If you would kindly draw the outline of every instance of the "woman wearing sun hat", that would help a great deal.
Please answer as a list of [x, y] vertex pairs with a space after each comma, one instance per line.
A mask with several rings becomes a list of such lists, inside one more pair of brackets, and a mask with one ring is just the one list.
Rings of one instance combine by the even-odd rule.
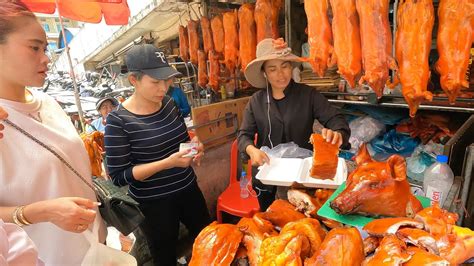
[[[239, 150], [246, 153], [250, 158], [254, 166], [259, 166], [270, 162], [268, 156], [258, 148], [263, 146], [274, 147], [281, 143], [294, 142], [300, 147], [313, 150], [309, 141], [310, 136], [313, 132], [314, 119], [323, 125], [322, 135], [328, 141], [347, 149], [350, 129], [344, 117], [335, 107], [331, 106], [327, 99], [314, 89], [304, 84], [296, 83], [292, 77], [293, 69], [299, 67], [300, 58], [292, 53], [283, 40], [264, 39], [257, 46], [257, 57], [247, 67], [245, 71], [245, 77], [252, 86], [265, 89], [257, 92], [252, 96], [244, 112], [243, 122], [238, 134]], [[257, 193], [261, 210], [265, 210], [275, 199], [276, 187], [264, 185], [258, 180], [254, 178], [252, 184]], [[257, 172], [256, 167], [252, 172], [254, 176]], [[254, 143], [254, 137], [257, 133], [256, 145]]]

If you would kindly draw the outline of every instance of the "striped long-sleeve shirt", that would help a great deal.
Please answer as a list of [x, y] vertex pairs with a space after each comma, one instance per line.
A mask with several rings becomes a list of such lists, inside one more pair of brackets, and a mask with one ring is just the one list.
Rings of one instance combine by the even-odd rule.
[[129, 194], [139, 202], [151, 200], [167, 196], [181, 190], [195, 182], [196, 177], [192, 167], [167, 169], [156, 173], [143, 181], [138, 181], [133, 177], [132, 168], [137, 165], [163, 160], [179, 150], [180, 143], [189, 141], [189, 137], [184, 120], [175, 104], [171, 98], [165, 96], [162, 107], [158, 112], [148, 115], [137, 115], [130, 112], [121, 105], [108, 115], [105, 133], [105, 143], [108, 171], [114, 183], [119, 186], [129, 185]]

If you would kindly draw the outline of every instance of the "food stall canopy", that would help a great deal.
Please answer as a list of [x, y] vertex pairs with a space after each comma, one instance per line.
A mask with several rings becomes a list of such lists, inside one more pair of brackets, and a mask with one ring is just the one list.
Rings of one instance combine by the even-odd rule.
[[20, 0], [33, 12], [49, 14], [55, 14], [57, 7], [61, 16], [78, 21], [92, 23], [100, 23], [103, 16], [107, 25], [124, 25], [128, 24], [130, 13], [130, 11], [126, 0]]

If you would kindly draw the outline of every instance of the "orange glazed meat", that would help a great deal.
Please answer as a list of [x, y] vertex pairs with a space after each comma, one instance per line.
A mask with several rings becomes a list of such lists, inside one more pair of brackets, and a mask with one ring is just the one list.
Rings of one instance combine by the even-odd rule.
[[319, 0], [315, 1], [304, 1], [304, 7], [308, 22], [307, 28], [308, 30], [308, 43], [310, 47], [310, 53], [309, 58], [304, 60], [309, 62], [312, 67], [313, 72], [317, 74], [319, 77], [323, 77], [328, 66], [334, 65], [331, 58], [333, 53], [331, 26], [327, 14], [329, 6], [328, 0]]
[[239, 39], [237, 26], [238, 20], [237, 11], [233, 12], [227, 12], [223, 14], [223, 19], [225, 42], [224, 54], [225, 64], [230, 73], [231, 76], [234, 76], [238, 58], [239, 53], [238, 48], [239, 50]]
[[334, 40], [334, 53], [337, 61], [338, 71], [341, 75], [348, 83], [351, 88], [354, 88], [356, 84], [356, 78], [361, 74], [362, 68], [362, 63], [361, 46], [359, 20], [355, 4], [355, 0], [330, 0], [333, 13], [332, 29]]
[[256, 223], [254, 219], [243, 217], [236, 226], [244, 233], [243, 242], [244, 245], [247, 250], [247, 255], [251, 266], [259, 265], [260, 257], [260, 248], [263, 240], [269, 237], [278, 235], [276, 231], [273, 229], [273, 225], [267, 221], [262, 225]]
[[249, 63], [256, 57], [256, 48], [257, 44], [256, 35], [256, 29], [254, 17], [254, 6], [251, 4], [243, 4], [239, 9], [238, 15], [239, 17], [239, 41], [240, 49], [239, 47], [240, 57], [240, 63], [242, 71], [244, 71]]
[[379, 266], [383, 265], [392, 266], [397, 266], [410, 260], [411, 256], [407, 252], [407, 248], [405, 243], [400, 240], [394, 235], [390, 235], [383, 238], [379, 246], [376, 250], [374, 255], [366, 259], [362, 265], [367, 266]]
[[189, 20], [187, 30], [188, 30], [189, 46], [190, 60], [194, 65], [198, 65], [198, 55], [199, 45], [198, 28], [198, 24], [197, 22], [193, 20]]
[[208, 55], [209, 55], [209, 85], [215, 92], [219, 91], [219, 81], [220, 69], [219, 56], [217, 52], [215, 51], [210, 51]]
[[285, 200], [278, 199], [273, 202], [268, 208], [265, 212], [255, 214], [253, 218], [257, 220], [257, 222], [262, 219], [269, 221], [274, 225], [281, 228], [290, 222], [299, 220], [300, 219], [305, 218], [305, 215], [295, 210], [295, 206], [294, 206]]
[[224, 51], [224, 29], [222, 19], [220, 15], [217, 15], [211, 19], [212, 39], [213, 39], [214, 49], [219, 54], [223, 55]]
[[208, 82], [207, 69], [206, 54], [202, 50], [198, 50], [198, 85], [203, 88], [205, 88]]
[[439, 54], [439, 59], [436, 63], [436, 69], [440, 76], [441, 87], [447, 95], [450, 103], [454, 103], [456, 98], [460, 92], [462, 88], [468, 88], [469, 86], [466, 76], [467, 69], [469, 64], [470, 50], [474, 37], [474, 1], [470, 0], [441, 0], [438, 9], [439, 22], [437, 40], [437, 47]]
[[272, 4], [271, 0], [257, 0], [256, 2], [254, 14], [256, 24], [257, 38], [257, 45], [261, 41], [266, 38], [272, 38]]
[[359, 81], [361, 85], [365, 83], [373, 89], [379, 98], [382, 97], [384, 87], [389, 77], [389, 67], [396, 70], [396, 64], [391, 55], [392, 51], [392, 38], [390, 30], [388, 17], [389, 13], [389, 0], [356, 0], [356, 7], [359, 15], [361, 40], [362, 56], [363, 67], [365, 72]]
[[279, 15], [283, 0], [273, 0], [271, 1], [272, 5], [272, 12], [271, 16], [272, 28], [272, 37], [273, 39], [277, 39], [280, 37], [279, 34], [279, 29], [278, 25], [279, 19]]
[[402, 92], [404, 97], [410, 108], [410, 116], [414, 117], [421, 102], [426, 100], [431, 102], [433, 95], [427, 90], [428, 82], [430, 75], [428, 59], [431, 48], [432, 31], [434, 22], [434, 9], [432, 0], [404, 0], [399, 3], [397, 15], [397, 26], [395, 50], [399, 69], [399, 77], [402, 87]]
[[189, 59], [189, 43], [187, 30], [184, 26], [180, 25], [179, 28], [179, 42], [180, 56], [184, 62], [187, 62]]
[[204, 51], [206, 56], [208, 55], [209, 51], [214, 50], [214, 46], [212, 36], [211, 28], [209, 19], [206, 17], [202, 17], [200, 21], [202, 32], [203, 41]]
[[336, 144], [332, 144], [328, 142], [319, 134], [312, 134], [310, 140], [313, 145], [313, 150], [314, 154], [312, 167], [310, 171], [310, 176], [314, 178], [323, 179], [333, 179], [335, 175], [337, 170], [339, 149]]

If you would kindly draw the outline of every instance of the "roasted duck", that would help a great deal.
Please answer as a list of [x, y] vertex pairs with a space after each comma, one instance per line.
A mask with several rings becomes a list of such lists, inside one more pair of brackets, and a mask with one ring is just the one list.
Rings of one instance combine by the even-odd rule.
[[219, 90], [220, 67], [219, 58], [219, 54], [215, 51], [210, 51], [208, 55], [209, 55], [209, 84], [208, 84], [214, 91], [218, 92]]
[[317, 74], [319, 77], [323, 77], [328, 66], [331, 66], [335, 64], [333, 56], [333, 50], [332, 41], [333, 43], [331, 28], [327, 14], [329, 6], [328, 0], [319, 0], [315, 1], [304, 1], [304, 7], [308, 22], [307, 28], [308, 32], [308, 43], [310, 47], [310, 56], [304, 61], [308, 61], [312, 67], [313, 72]]
[[313, 145], [313, 151], [314, 153], [312, 166], [310, 172], [310, 176], [314, 178], [321, 179], [334, 179], [337, 170], [339, 149], [337, 145], [328, 142], [319, 134], [312, 134], [310, 141]]
[[189, 42], [187, 30], [184, 26], [180, 25], [179, 28], [179, 42], [180, 56], [184, 62], [187, 62], [189, 59]]
[[396, 266], [401, 265], [406, 262], [410, 260], [411, 256], [407, 252], [405, 243], [400, 240], [394, 235], [388, 235], [382, 239], [379, 246], [376, 250], [373, 256], [367, 258], [362, 265], [367, 266], [391, 265]]
[[410, 186], [406, 178], [406, 164], [404, 158], [398, 155], [393, 155], [385, 162], [381, 162], [373, 161], [368, 152], [365, 143], [360, 148], [355, 160], [357, 164], [357, 168], [348, 176], [346, 183], [346, 188], [330, 204], [331, 208], [340, 214], [347, 214], [358, 213], [375, 216], [381, 215], [399, 217], [414, 217], [422, 208], [420, 201], [411, 193]]
[[382, 97], [384, 87], [388, 80], [389, 76], [389, 68], [396, 70], [396, 63], [391, 55], [392, 51], [392, 38], [389, 23], [389, 0], [356, 0], [356, 7], [359, 15], [361, 40], [362, 56], [363, 67], [365, 72], [359, 81], [359, 84], [367, 83], [375, 92], [379, 98]]
[[206, 17], [201, 17], [200, 22], [202, 34], [204, 51], [206, 56], [208, 55], [209, 51], [214, 50], [214, 46], [212, 36], [211, 27], [209, 19]]
[[355, 0], [330, 0], [333, 14], [332, 29], [334, 40], [334, 55], [336, 59], [338, 68], [338, 72], [348, 83], [351, 88], [354, 88], [356, 84], [356, 79], [361, 74], [362, 68], [362, 62], [360, 33], [359, 20], [355, 4]]
[[407, 247], [407, 252], [411, 257], [409, 261], [403, 264], [405, 266], [420, 266], [427, 265], [446, 266], [450, 265], [449, 262], [441, 257], [417, 247], [416, 247], [411, 246]]
[[237, 11], [233, 12], [227, 12], [223, 14], [223, 19], [225, 42], [224, 54], [225, 64], [230, 73], [231, 77], [235, 75], [235, 71], [237, 64], [239, 52], [239, 38], [237, 26], [238, 20]]
[[278, 25], [279, 19], [279, 15], [281, 7], [283, 3], [283, 0], [271, 0], [272, 10], [271, 16], [272, 30], [272, 37], [273, 39], [277, 39], [280, 37], [279, 34], [279, 23]]
[[277, 236], [266, 238], [263, 242], [261, 248], [261, 266], [292, 266], [303, 265], [302, 263], [309, 255], [311, 251], [311, 247], [309, 239], [304, 235], [295, 230], [291, 230]]
[[254, 219], [243, 217], [236, 226], [244, 233], [243, 239], [243, 243], [247, 251], [247, 255], [251, 266], [259, 265], [260, 261], [260, 248], [262, 243], [265, 238], [278, 235], [276, 231], [273, 229], [273, 225], [267, 221], [261, 225], [257, 224]]
[[102, 163], [103, 159], [102, 154], [104, 151], [104, 134], [98, 131], [95, 131], [89, 134], [85, 133], [81, 134], [81, 138], [88, 154], [91, 167], [92, 175], [97, 177], [102, 176]]
[[272, 32], [272, 0], [257, 0], [255, 6], [254, 17], [255, 17], [257, 37], [257, 44], [264, 39], [268, 38], [272, 38], [273, 33]]
[[363, 228], [365, 231], [371, 235], [381, 237], [394, 234], [398, 231], [400, 227], [412, 227], [422, 229], [424, 224], [411, 218], [401, 217], [397, 217], [395, 218], [388, 218], [376, 219], [366, 224]]
[[441, 87], [447, 95], [450, 103], [454, 103], [462, 88], [469, 88], [469, 83], [466, 76], [470, 57], [470, 51], [474, 37], [474, 2], [471, 0], [443, 0], [439, 2], [438, 12], [439, 24], [437, 38], [437, 47], [439, 55], [439, 59], [436, 63], [436, 70], [440, 75], [440, 79]]
[[314, 266], [318, 265], [347, 266], [360, 266], [364, 258], [364, 247], [362, 238], [358, 230], [354, 228], [336, 228], [338, 229], [333, 229], [329, 232], [315, 255], [305, 261], [305, 265], [309, 265]]
[[224, 53], [224, 43], [225, 45], [224, 29], [222, 19], [220, 15], [217, 15], [211, 19], [211, 27], [212, 31], [214, 48], [215, 52], [221, 55], [225, 54]]
[[418, 109], [419, 104], [423, 101], [431, 101], [433, 97], [432, 93], [428, 91], [428, 82], [430, 75], [428, 59], [431, 49], [432, 32], [434, 21], [434, 9], [432, 0], [404, 0], [399, 3], [397, 14], [397, 27], [395, 48], [397, 61], [399, 70], [398, 72], [400, 81], [402, 86], [402, 92], [410, 110], [410, 116], [414, 117]]
[[213, 265], [217, 266], [230, 265], [234, 258], [241, 242], [243, 235], [237, 226], [229, 224], [217, 224], [217, 222], [213, 222], [201, 231], [195, 240], [193, 245], [192, 258], [189, 264], [190, 266]]
[[189, 20], [187, 28], [189, 41], [189, 48], [190, 60], [194, 65], [198, 65], [198, 53], [199, 47], [198, 26], [198, 22], [193, 20]]
[[243, 72], [247, 66], [252, 60], [256, 58], [256, 48], [257, 44], [256, 35], [256, 29], [254, 17], [254, 6], [251, 4], [243, 4], [239, 9], [238, 16], [239, 14], [239, 41], [240, 49], [239, 47], [240, 57], [240, 65]]
[[207, 69], [206, 53], [201, 50], [198, 50], [198, 84], [201, 88], [205, 88], [208, 82]]
[[301, 213], [295, 210], [295, 207], [287, 201], [278, 199], [271, 204], [266, 211], [262, 213], [258, 213], [254, 215], [254, 219], [259, 218], [264, 219], [271, 222], [272, 224], [281, 228], [290, 222], [299, 220], [306, 217]]

